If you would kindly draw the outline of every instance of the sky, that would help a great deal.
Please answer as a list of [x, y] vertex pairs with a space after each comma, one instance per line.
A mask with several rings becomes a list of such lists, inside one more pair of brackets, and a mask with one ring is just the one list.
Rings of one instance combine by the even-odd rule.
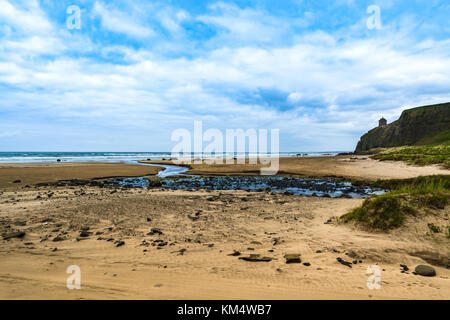
[[[170, 151], [175, 143], [170, 138], [174, 129], [183, 128], [192, 131], [194, 120], [202, 121], [204, 129], [216, 128], [225, 133], [225, 129], [279, 129], [280, 151], [352, 151], [361, 135], [376, 125], [382, 115], [390, 122], [396, 120], [405, 108], [450, 101], [450, 1], [441, 0], [381, 0], [359, 1], [355, 0], [217, 1], [186, 0], [147, 1], [133, 0], [98, 1], [70, 0], [0, 0], [0, 151]], [[379, 8], [380, 24], [373, 28], [375, 13], [370, 6]]]

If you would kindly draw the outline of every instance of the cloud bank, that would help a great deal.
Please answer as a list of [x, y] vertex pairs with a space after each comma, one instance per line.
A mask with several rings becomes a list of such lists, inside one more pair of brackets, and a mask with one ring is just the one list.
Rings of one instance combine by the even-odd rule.
[[[272, 1], [254, 6], [237, 3], [210, 2], [204, 5], [194, 1], [151, 2], [143, 1], [80, 1], [76, 2], [27, 0], [19, 1], [0, 0], [0, 151], [47, 151], [165, 151], [171, 149], [170, 134], [176, 128], [192, 129], [194, 120], [203, 120], [204, 126], [224, 130], [228, 128], [280, 128], [280, 151], [303, 151], [352, 150], [361, 134], [376, 125], [377, 119], [382, 116], [392, 121], [407, 107], [450, 101], [450, 28], [444, 27], [450, 5], [420, 1], [399, 3], [379, 0], [383, 22], [382, 30], [367, 30], [367, 5], [350, 1], [337, 1], [327, 9], [304, 1], [293, 1], [272, 7]], [[80, 30], [67, 30], [66, 25], [66, 8], [74, 3], [81, 8], [82, 26]]]

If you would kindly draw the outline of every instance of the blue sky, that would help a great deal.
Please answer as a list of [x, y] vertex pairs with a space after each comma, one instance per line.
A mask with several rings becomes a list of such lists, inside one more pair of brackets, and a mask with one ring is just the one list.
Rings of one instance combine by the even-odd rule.
[[[225, 1], [177, 0], [167, 1], [0, 0], [0, 151], [170, 151], [174, 144], [170, 139], [171, 132], [178, 128], [193, 129], [193, 120], [202, 120], [204, 128], [233, 129], [280, 129], [280, 151], [308, 151], [353, 150], [360, 135], [375, 126], [379, 117], [394, 121], [404, 108], [450, 101], [450, 5], [448, 1], [413, 0], [405, 1], [383, 0], [360, 1], [352, 0]], [[66, 21], [69, 16], [66, 11], [71, 4], [80, 7], [81, 29], [68, 29]], [[371, 15], [366, 9], [371, 5], [379, 6], [381, 15], [381, 29], [369, 29], [366, 22]]]

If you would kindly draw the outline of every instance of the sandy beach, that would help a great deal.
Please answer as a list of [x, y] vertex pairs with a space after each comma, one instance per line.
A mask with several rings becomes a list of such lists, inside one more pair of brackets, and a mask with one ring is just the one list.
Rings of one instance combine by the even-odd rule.
[[[421, 219], [413, 217], [402, 228], [389, 233], [365, 231], [353, 225], [338, 224], [334, 218], [361, 204], [363, 199], [307, 197], [263, 192], [152, 189], [76, 186], [34, 186], [38, 183], [75, 179], [153, 175], [161, 168], [135, 165], [95, 163], [85, 164], [48, 164], [0, 165], [0, 235], [24, 231], [23, 237], [0, 240], [0, 299], [446, 299], [450, 298], [449, 241], [444, 234], [430, 235], [427, 231], [427, 223], [448, 223], [449, 207], [444, 208], [439, 216], [431, 215]], [[361, 157], [340, 156], [334, 157], [280, 159], [280, 175], [335, 176], [361, 180], [413, 177], [423, 175], [450, 173], [435, 166], [415, 167], [396, 162], [380, 162]], [[189, 173], [207, 175], [253, 174], [257, 167], [232, 165], [220, 166], [192, 165]], [[81, 290], [66, 289], [67, 268], [75, 264], [81, 268]], [[368, 290], [366, 268], [376, 264], [381, 270], [381, 289]], [[417, 264], [432, 264], [438, 274], [434, 278], [411, 274]], [[301, 263], [286, 264], [285, 254], [300, 254]], [[241, 259], [257, 253], [268, 261], [248, 261]], [[351, 263], [351, 268], [338, 262], [337, 257]], [[402, 273], [400, 264], [408, 265], [410, 271]]]
[[93, 162], [89, 163], [24, 163], [0, 164], [0, 189], [14, 190], [19, 189], [27, 185], [31, 186], [38, 183], [55, 182], [63, 180], [80, 179], [92, 179], [112, 177], [129, 177], [151, 175], [157, 174], [163, 168], [159, 167], [146, 166], [118, 163], [98, 163]]
[[[450, 170], [442, 169], [438, 165], [430, 166], [411, 166], [402, 162], [384, 161], [378, 161], [371, 159], [367, 156], [323, 156], [319, 157], [279, 157], [279, 169], [276, 175], [312, 176], [310, 177], [341, 177], [349, 179], [372, 181], [379, 179], [404, 179], [420, 176], [440, 174], [450, 174]], [[260, 168], [267, 167], [269, 165], [254, 164], [249, 164], [249, 160], [245, 159], [246, 164], [238, 164], [236, 159], [233, 164], [209, 164], [204, 161], [200, 164], [193, 163], [187, 164], [190, 170], [186, 173], [196, 175], [260, 175]], [[174, 164], [171, 160], [155, 160], [151, 161], [140, 161], [141, 163], [166, 164]]]

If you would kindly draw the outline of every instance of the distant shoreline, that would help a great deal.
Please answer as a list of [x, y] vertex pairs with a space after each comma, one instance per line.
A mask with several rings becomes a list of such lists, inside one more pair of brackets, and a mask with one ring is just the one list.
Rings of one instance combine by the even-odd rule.
[[[172, 154], [169, 152], [0, 152], [0, 164], [13, 163], [50, 163], [57, 162], [58, 158], [62, 162], [68, 163], [73, 162], [108, 162], [108, 163], [144, 160], [148, 159], [155, 160], [164, 160], [172, 158]], [[279, 158], [292, 157], [303, 157], [326, 156], [333, 156], [342, 152], [340, 151], [327, 151], [323, 152], [279, 152]], [[222, 157], [235, 157], [239, 158], [246, 157], [257, 157], [259, 154], [245, 153], [238, 153], [234, 155], [230, 154], [223, 154]], [[193, 154], [192, 158], [200, 157], [200, 154]], [[204, 158], [211, 158], [211, 156], [204, 154]]]
[[[422, 167], [410, 166], [402, 162], [380, 161], [370, 159], [365, 156], [323, 156], [319, 157], [302, 157], [280, 158], [277, 175], [282, 176], [337, 177], [353, 180], [368, 181], [374, 181], [378, 179], [399, 179], [416, 177], [421, 175], [450, 174], [450, 170], [445, 170], [435, 166], [426, 166]], [[53, 163], [0, 163], [0, 188], [17, 189], [38, 183], [75, 179], [99, 179], [107, 177], [135, 177], [155, 175], [164, 168], [156, 166], [148, 166], [136, 164], [124, 163], [93, 162], [87, 163], [67, 163]], [[244, 175], [259, 175], [261, 164], [215, 164], [211, 165], [205, 164], [189, 164], [190, 169], [186, 174], [209, 176]], [[154, 164], [174, 164], [170, 161], [155, 160], [147, 162]], [[13, 182], [20, 179], [19, 183]]]

